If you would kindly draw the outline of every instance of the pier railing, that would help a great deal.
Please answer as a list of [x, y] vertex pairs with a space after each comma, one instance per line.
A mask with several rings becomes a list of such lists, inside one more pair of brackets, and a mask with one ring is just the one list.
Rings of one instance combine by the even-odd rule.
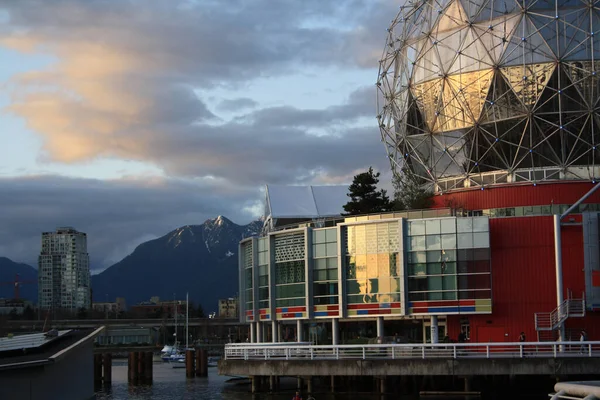
[[226, 344], [224, 358], [232, 360], [328, 360], [359, 359], [461, 359], [486, 358], [490, 359], [509, 358], [523, 358], [600, 357], [600, 342], [538, 342], [462, 343], [418, 344], [380, 344], [358, 345], [316, 345], [292, 342], [280, 343], [258, 343]]

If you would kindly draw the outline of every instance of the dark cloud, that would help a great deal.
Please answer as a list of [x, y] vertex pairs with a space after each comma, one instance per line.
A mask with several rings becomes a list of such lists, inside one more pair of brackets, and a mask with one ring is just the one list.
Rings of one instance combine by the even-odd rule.
[[88, 246], [93, 268], [102, 269], [121, 259], [132, 251], [135, 246], [147, 240], [161, 236], [178, 227], [189, 224], [199, 224], [218, 215], [225, 215], [238, 224], [249, 223], [254, 217], [246, 209], [253, 206], [252, 202], [260, 199], [259, 190], [232, 188], [213, 182], [201, 182], [193, 183], [174, 180], [131, 180], [105, 181], [47, 176], [24, 178], [0, 179], [0, 220], [4, 226], [0, 233], [0, 255], [35, 265], [41, 244], [41, 232], [54, 230], [57, 226], [71, 226], [88, 234]]

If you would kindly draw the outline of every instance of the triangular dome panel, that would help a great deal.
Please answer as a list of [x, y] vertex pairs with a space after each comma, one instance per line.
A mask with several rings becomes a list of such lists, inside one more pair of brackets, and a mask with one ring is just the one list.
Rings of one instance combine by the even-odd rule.
[[495, 20], [500, 17], [515, 13], [521, 9], [521, 7], [517, 0], [506, 0], [502, 1], [492, 0], [486, 0], [482, 6], [480, 11], [477, 16], [472, 20], [475, 22], [491, 22]]
[[513, 15], [507, 17], [498, 19], [487, 23], [474, 24], [475, 33], [479, 38], [483, 45], [487, 50], [490, 60], [497, 66], [500, 62], [501, 58], [505, 51], [511, 37], [517, 24], [521, 19], [521, 15]]
[[479, 39], [474, 29], [469, 27], [463, 28], [463, 41], [459, 51], [460, 51], [448, 73], [448, 74], [465, 73], [492, 67], [494, 63], [484, 45]]
[[455, 29], [459, 28], [465, 25], [468, 21], [468, 19], [459, 0], [453, 0], [443, 13], [441, 17], [439, 18], [433, 31], [436, 34]]
[[534, 106], [538, 100], [556, 66], [552, 63], [545, 63], [543, 64], [538, 64], [507, 67], [500, 69], [504, 77], [511, 87], [517, 97], [525, 107], [530, 108]]
[[527, 16], [524, 16], [515, 30], [501, 59], [502, 65], [510, 66], [514, 65], [533, 64], [548, 62], [552, 62], [557, 59], [534, 24]]
[[526, 114], [526, 109], [508, 83], [506, 82], [501, 73], [497, 72], [490, 86], [489, 92], [479, 120], [480, 124], [513, 118], [517, 116]]

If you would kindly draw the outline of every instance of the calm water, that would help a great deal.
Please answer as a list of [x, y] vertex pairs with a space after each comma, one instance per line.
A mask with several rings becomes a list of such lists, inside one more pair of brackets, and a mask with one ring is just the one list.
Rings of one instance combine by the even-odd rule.
[[[112, 376], [113, 380], [110, 390], [104, 389], [96, 393], [96, 400], [119, 400], [124, 399], [147, 400], [187, 400], [191, 399], [210, 400], [250, 400], [290, 400], [294, 393], [295, 380], [290, 378], [282, 380], [280, 393], [271, 395], [269, 394], [251, 395], [249, 385], [238, 382], [228, 382], [229, 377], [217, 375], [217, 368], [210, 368], [208, 377], [186, 379], [185, 374], [185, 369], [173, 369], [169, 364], [155, 363], [153, 374], [154, 378], [152, 386], [129, 386], [127, 379], [127, 366], [125, 361], [114, 360]], [[312, 396], [317, 400], [380, 400], [380, 396], [365, 394], [343, 394], [317, 393]], [[463, 397], [436, 397], [424, 397], [435, 400], [466, 399]], [[387, 395], [384, 400], [400, 399], [399, 395]], [[547, 398], [547, 394], [541, 394], [534, 399]], [[402, 400], [412, 400], [415, 398], [403, 397]], [[479, 399], [476, 397], [469, 397], [469, 399]], [[303, 395], [305, 400], [307, 396]]]

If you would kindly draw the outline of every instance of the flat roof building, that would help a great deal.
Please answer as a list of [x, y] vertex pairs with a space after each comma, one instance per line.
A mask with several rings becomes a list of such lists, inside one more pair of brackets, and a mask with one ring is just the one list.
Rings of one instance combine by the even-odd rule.
[[314, 218], [310, 216], [293, 226], [289, 225], [240, 242], [239, 256], [241, 321], [250, 323], [252, 341], [271, 341], [308, 339], [320, 343], [349, 343], [381, 337], [404, 341], [469, 340], [476, 342], [516, 341], [523, 330], [529, 340], [557, 340], [561, 323], [566, 327], [565, 339], [578, 341], [581, 329], [586, 329], [590, 338], [600, 336], [600, 298], [598, 220], [600, 209], [600, 196], [595, 194], [571, 214], [562, 229], [564, 313], [559, 324], [546, 323], [547, 317], [557, 309], [553, 214], [563, 212], [589, 189], [590, 185], [583, 183], [561, 183], [457, 192], [434, 196], [433, 209], [346, 217]]

